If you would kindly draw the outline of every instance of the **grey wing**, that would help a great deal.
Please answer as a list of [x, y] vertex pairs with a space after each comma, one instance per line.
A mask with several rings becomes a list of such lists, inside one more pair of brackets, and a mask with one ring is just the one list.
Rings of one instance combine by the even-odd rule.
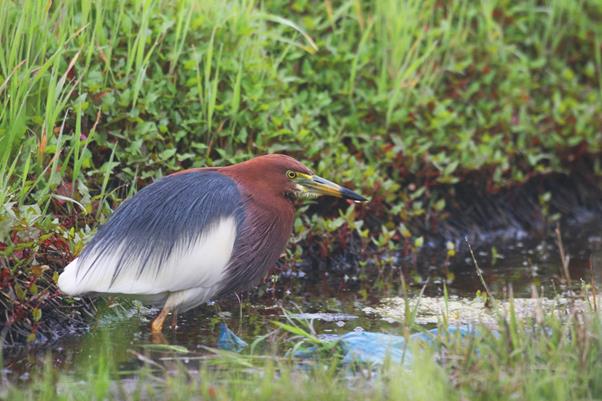
[[120, 207], [86, 247], [81, 255], [65, 268], [59, 279], [59, 286], [63, 292], [74, 295], [84, 293], [158, 294], [200, 287], [209, 287], [221, 282], [229, 264], [234, 246], [244, 219], [244, 213], [237, 185], [232, 179], [217, 172], [200, 172], [196, 171], [165, 177], [144, 188]]

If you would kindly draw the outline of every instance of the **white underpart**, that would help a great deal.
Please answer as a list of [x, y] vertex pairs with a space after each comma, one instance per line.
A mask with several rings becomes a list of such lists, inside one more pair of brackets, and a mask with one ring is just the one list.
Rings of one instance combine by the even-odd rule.
[[89, 265], [98, 255], [92, 254], [82, 262], [77, 258], [69, 264], [59, 278], [58, 285], [63, 292], [69, 295], [76, 295], [88, 293], [98, 293], [125, 294], [139, 296], [143, 299], [160, 299], [169, 296], [168, 305], [183, 310], [190, 308], [207, 301], [219, 291], [219, 284], [223, 278], [231, 258], [237, 230], [234, 216], [222, 219], [205, 230], [191, 245], [186, 247], [181, 243], [176, 245], [171, 255], [163, 264], [157, 274], [154, 264], [145, 267], [139, 277], [142, 260], [135, 260], [123, 267], [112, 284], [111, 281], [121, 255], [121, 249], [101, 255], [88, 273]]

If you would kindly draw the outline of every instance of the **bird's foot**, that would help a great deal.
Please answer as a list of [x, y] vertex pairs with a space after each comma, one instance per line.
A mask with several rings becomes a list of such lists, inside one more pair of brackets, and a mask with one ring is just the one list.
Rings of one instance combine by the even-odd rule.
[[152, 344], [169, 344], [162, 332], [152, 332], [150, 338]]

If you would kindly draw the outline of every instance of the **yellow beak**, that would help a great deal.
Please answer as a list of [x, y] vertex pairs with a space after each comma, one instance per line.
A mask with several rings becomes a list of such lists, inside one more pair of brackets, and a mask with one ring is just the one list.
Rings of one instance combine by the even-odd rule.
[[366, 198], [348, 189], [330, 181], [316, 175], [300, 175], [300, 177], [296, 180], [298, 184], [304, 187], [309, 192], [320, 196], [322, 195], [353, 200], [356, 202], [367, 202]]

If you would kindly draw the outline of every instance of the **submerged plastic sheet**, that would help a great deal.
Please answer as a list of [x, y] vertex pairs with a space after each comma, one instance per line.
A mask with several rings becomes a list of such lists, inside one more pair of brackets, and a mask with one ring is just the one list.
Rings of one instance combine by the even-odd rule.
[[[402, 336], [381, 333], [369, 332], [352, 332], [339, 336], [328, 336], [330, 341], [337, 340], [342, 349], [344, 354], [343, 363], [348, 364], [355, 362], [361, 362], [375, 364], [383, 364], [388, 357], [393, 362], [407, 364], [411, 363], [412, 359], [412, 355], [411, 351], [408, 347], [409, 343], [421, 343], [427, 346], [434, 346], [436, 337], [440, 334], [438, 329], [433, 329], [428, 331], [414, 334], [410, 336], [408, 341]], [[473, 334], [474, 330], [466, 325], [459, 327], [449, 327], [446, 334], [463, 336]]]
[[220, 323], [218, 327], [219, 332], [217, 342], [217, 348], [225, 350], [239, 352], [249, 345], [243, 340], [231, 331], [225, 323]]
[[[360, 362], [374, 364], [383, 364], [387, 358], [393, 362], [408, 365], [412, 362], [412, 355], [408, 343], [420, 343], [431, 347], [435, 346], [435, 340], [440, 333], [438, 329], [433, 329], [425, 332], [416, 333], [410, 336], [408, 341], [402, 336], [383, 333], [360, 331], [355, 331], [340, 335], [324, 335], [319, 338], [326, 343], [337, 342], [344, 354], [343, 363], [348, 364], [355, 362]], [[223, 322], [219, 327], [217, 348], [239, 352], [248, 345], [233, 333]], [[444, 334], [464, 336], [475, 334], [475, 330], [469, 326], [450, 326]], [[317, 347], [310, 347], [296, 353], [297, 357], [310, 358], [318, 352]]]

